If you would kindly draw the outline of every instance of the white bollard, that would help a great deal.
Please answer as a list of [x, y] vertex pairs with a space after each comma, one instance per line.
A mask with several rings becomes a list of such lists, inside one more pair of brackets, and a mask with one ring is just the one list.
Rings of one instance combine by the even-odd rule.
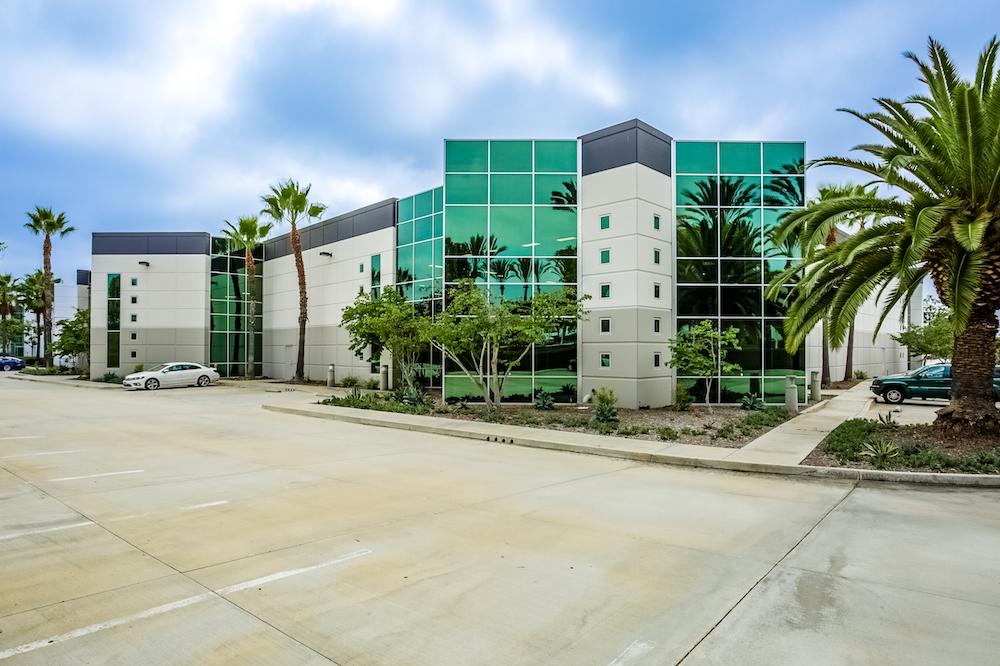
[[798, 392], [794, 376], [786, 376], [785, 393], [785, 405], [787, 413], [794, 415], [798, 413]]

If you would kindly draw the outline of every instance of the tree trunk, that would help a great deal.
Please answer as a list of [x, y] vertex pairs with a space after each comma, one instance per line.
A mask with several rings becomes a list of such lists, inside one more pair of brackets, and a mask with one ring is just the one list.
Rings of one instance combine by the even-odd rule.
[[994, 308], [978, 304], [971, 314], [963, 334], [956, 336], [952, 360], [951, 399], [948, 406], [938, 411], [935, 425], [971, 433], [996, 432], [1000, 425], [1000, 411], [996, 407], [996, 398], [994, 392], [994, 370], [996, 363], [996, 336], [998, 329], [998, 321]]
[[304, 364], [306, 325], [308, 319], [306, 282], [302, 252], [301, 239], [296, 225], [292, 221], [290, 239], [294, 256], [299, 288], [298, 347], [295, 376], [297, 381], [305, 381]]
[[36, 366], [41, 365], [42, 361], [42, 314], [40, 311], [35, 313], [36, 318], [35, 335], [35, 354]]
[[245, 248], [245, 261], [247, 278], [248, 282], [246, 291], [249, 296], [248, 303], [248, 324], [247, 328], [249, 333], [246, 354], [246, 368], [245, 375], [247, 379], [253, 379], [255, 372], [255, 361], [256, 301], [254, 289], [255, 285], [255, 268], [251, 248]]
[[853, 321], [849, 328], [846, 348], [845, 365], [844, 382], [849, 381], [853, 379], [854, 373], [853, 365], [854, 345], [855, 325]]
[[821, 379], [821, 388], [827, 388], [830, 386], [831, 382], [830, 356], [826, 322], [822, 322], [822, 346]]
[[51, 266], [51, 255], [52, 247], [50, 234], [46, 234], [43, 243], [43, 264], [44, 284], [43, 288], [44, 324], [44, 351], [46, 368], [51, 368], [53, 360], [52, 353], [52, 327], [54, 287]]

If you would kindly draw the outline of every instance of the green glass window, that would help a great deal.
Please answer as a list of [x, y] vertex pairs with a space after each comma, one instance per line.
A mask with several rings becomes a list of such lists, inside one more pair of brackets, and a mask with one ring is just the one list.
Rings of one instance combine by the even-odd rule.
[[460, 258], [445, 258], [445, 279], [450, 282], [466, 279], [480, 280], [485, 281], [487, 276], [488, 261], [486, 257], [464, 257]]
[[413, 219], [413, 213], [414, 203], [413, 196], [398, 200], [397, 207], [397, 222], [404, 222]]
[[438, 187], [433, 190], [433, 212], [438, 213], [442, 212], [444, 208], [444, 200], [443, 187]]
[[413, 233], [414, 231], [412, 222], [403, 222], [398, 224], [396, 228], [397, 236], [397, 245], [405, 245], [413, 242]]
[[120, 287], [121, 283], [120, 274], [108, 274], [108, 298], [120, 298]]
[[370, 256], [371, 276], [371, 282], [372, 286], [381, 284], [381, 254], [376, 254]]
[[534, 141], [535, 157], [535, 172], [570, 172], [575, 173], [577, 169], [577, 141]]
[[445, 172], [486, 172], [488, 164], [488, 141], [460, 141], [448, 140], [445, 145]]
[[408, 282], [413, 280], [413, 245], [397, 248], [397, 255], [396, 274], [395, 283], [401, 283]]
[[734, 326], [739, 331], [738, 338], [742, 349], [730, 351], [727, 355], [727, 360], [736, 363], [741, 367], [740, 371], [730, 374], [743, 375], [760, 375], [762, 367], [762, 321], [758, 319], [752, 320], [725, 320], [721, 321], [722, 331]]
[[575, 209], [566, 209], [558, 207], [535, 206], [535, 256], [575, 256], [577, 244], [576, 234], [577, 230], [577, 219]]
[[601, 318], [600, 321], [600, 333], [611, 333], [611, 318]]
[[794, 375], [805, 376], [805, 345], [801, 346], [795, 355], [788, 354], [785, 347], [784, 320], [764, 320], [764, 375], [773, 376], [782, 378], [788, 375]]
[[470, 248], [474, 250], [476, 245], [481, 245], [483, 239], [487, 238], [487, 206], [448, 206], [446, 214], [446, 226], [445, 255], [464, 255], [470, 253]]
[[532, 255], [532, 208], [522, 206], [491, 206], [490, 211], [490, 235], [496, 242], [498, 254], [508, 256]]
[[611, 221], [610, 215], [602, 215], [599, 222], [601, 230], [606, 230], [610, 228], [610, 219]]
[[717, 206], [719, 201], [719, 194], [718, 177], [712, 176], [677, 176], [676, 181], [676, 189], [677, 205], [682, 206]]
[[761, 208], [734, 208], [720, 210], [721, 223], [721, 256], [750, 257], [760, 257], [762, 239], [761, 232]]
[[718, 314], [717, 287], [694, 287], [684, 286], [677, 288], [677, 313], [681, 316], [694, 316], [699, 315], [714, 316]]
[[131, 287], [132, 286], [137, 286], [138, 284], [138, 278], [134, 277], [130, 280]]
[[488, 192], [488, 176], [484, 174], [446, 174], [446, 196], [448, 204], [487, 204]]
[[553, 257], [540, 259], [536, 260], [537, 268], [537, 278], [540, 282], [557, 283], [564, 283], [575, 284], [577, 279], [577, 260], [573, 257]]
[[763, 244], [765, 257], [791, 257], [796, 258], [801, 256], [801, 250], [795, 236], [791, 236], [778, 243], [774, 237], [774, 232], [782, 223], [786, 215], [794, 209], [767, 209], [763, 210]]
[[600, 284], [600, 298], [610, 298], [611, 294], [611, 284]]
[[770, 300], [765, 300], [764, 305], [764, 312], [765, 316], [783, 317], [787, 315], [787, 306], [789, 302], [791, 286], [782, 288], [774, 299]]
[[720, 184], [720, 205], [725, 207], [746, 206], [759, 206], [761, 202], [761, 178], [757, 176], [722, 176]]
[[431, 241], [427, 241], [418, 243], [413, 246], [413, 274], [415, 280], [430, 279], [433, 275], [433, 266], [434, 262]]
[[762, 287], [721, 286], [721, 312], [723, 316], [762, 316]]
[[107, 305], [108, 311], [107, 330], [120, 330], [120, 300], [109, 300]]
[[433, 237], [437, 238], [443, 236], [443, 221], [444, 217], [443, 213], [435, 213], [433, 216], [433, 232], [432, 230]]
[[417, 219], [413, 222], [414, 236], [414, 242], [428, 240], [433, 237], [434, 228], [433, 227], [433, 217], [429, 215], [428, 216]]
[[661, 223], [661, 219], [660, 215], [654, 213], [653, 218], [653, 229], [655, 230], [659, 230], [660, 228]]
[[600, 264], [606, 264], [610, 263], [610, 259], [611, 253], [610, 249], [600, 249]]
[[[782, 272], [794, 266], [801, 268], [801, 261], [790, 259], [781, 259], [777, 260], [764, 260], [764, 282], [769, 283], [775, 277]], [[796, 282], [801, 276], [801, 269], [795, 278], [787, 282], [791, 283]]]
[[764, 193], [763, 200], [764, 206], [804, 206], [804, 178], [800, 176], [763, 176], [763, 187]]
[[116, 332], [109, 332], [107, 335], [107, 355], [106, 364], [108, 368], [118, 368], [120, 364], [120, 333]]
[[718, 209], [704, 208], [678, 208], [677, 213], [677, 228], [676, 233], [677, 257], [713, 257], [717, 255], [718, 240], [717, 234]]
[[495, 174], [490, 176], [490, 203], [497, 204], [530, 204], [532, 197], [532, 181], [530, 174]]
[[572, 206], [577, 204], [577, 186], [575, 174], [540, 174], [535, 176], [535, 204], [550, 204], [564, 206]]
[[130, 315], [130, 321], [132, 322], [136, 322], [137, 320], [137, 315], [133, 313], [133, 314]]
[[761, 262], [758, 260], [722, 260], [721, 265], [721, 274], [722, 282], [732, 284], [761, 284]]
[[789, 174], [799, 174], [804, 173], [804, 144], [799, 142], [784, 142], [780, 143], [763, 143], [763, 173]]
[[676, 142], [676, 165], [678, 173], [717, 173], [717, 142]]
[[490, 141], [490, 171], [495, 172], [530, 172], [532, 168], [532, 141]]
[[661, 256], [661, 251], [658, 249], [654, 248], [653, 253], [653, 263], [656, 264], [660, 264]]
[[414, 218], [422, 217], [433, 213], [433, 192], [429, 190], [418, 194], [413, 197], [413, 214]]
[[719, 147], [719, 154], [720, 172], [724, 174], [761, 174], [761, 144], [756, 142], [720, 142]]
[[678, 282], [683, 283], [713, 283], [717, 281], [717, 264], [716, 260], [703, 260], [677, 259], [677, 274]]
[[607, 368], [611, 367], [611, 353], [600, 353], [600, 367]]

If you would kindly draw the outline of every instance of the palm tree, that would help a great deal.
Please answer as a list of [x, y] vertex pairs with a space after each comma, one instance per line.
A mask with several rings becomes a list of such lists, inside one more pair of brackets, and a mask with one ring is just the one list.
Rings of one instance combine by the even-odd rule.
[[10, 274], [2, 274], [0, 277], [0, 322], [13, 315], [17, 302], [17, 289], [19, 280]]
[[[861, 305], [873, 295], [883, 296], [883, 312], [876, 330], [897, 304], [909, 302], [927, 276], [932, 280], [942, 301], [952, 309], [955, 336], [950, 404], [938, 412], [937, 424], [976, 433], [1000, 428], [1000, 412], [995, 405], [993, 391], [997, 310], [1000, 306], [1000, 149], [1000, 80], [995, 67], [1000, 46], [994, 37], [981, 53], [973, 81], [962, 80], [947, 52], [937, 41], [929, 40], [929, 64], [911, 52], [904, 55], [917, 65], [926, 91], [902, 102], [884, 98], [875, 100], [880, 110], [869, 114], [846, 110], [878, 132], [884, 142], [859, 146], [870, 158], [826, 157], [812, 164], [848, 167], [868, 174], [886, 193], [876, 191], [819, 202], [788, 215], [778, 232], [797, 235], [806, 253], [806, 274], [795, 286], [786, 324], [786, 345], [791, 352], [801, 345], [809, 330], [825, 317], [829, 320], [830, 342], [840, 344]], [[843, 215], [872, 216], [872, 225], [832, 247], [816, 248]], [[786, 270], [769, 284], [769, 293], [781, 288], [790, 272]], [[901, 191], [904, 200], [890, 195]]]
[[317, 218], [326, 210], [325, 205], [308, 201], [311, 184], [303, 188], [295, 181], [289, 179], [271, 187], [269, 194], [262, 195], [261, 199], [264, 204], [261, 214], [270, 217], [277, 224], [288, 223], [290, 227], [290, 239], [297, 273], [299, 290], [298, 347], [295, 377], [296, 381], [304, 381], [305, 335], [308, 316], [307, 288], [306, 283], [301, 239], [297, 225], [300, 220]]
[[246, 328], [249, 334], [246, 352], [246, 377], [251, 380], [254, 376], [255, 360], [256, 310], [256, 301], [259, 295], [255, 293], [255, 262], [253, 253], [257, 246], [263, 242], [270, 233], [273, 227], [271, 223], [261, 224], [257, 216], [244, 216], [239, 218], [236, 225], [225, 220], [227, 228], [222, 231], [232, 248], [244, 250], [248, 297], [248, 324]]
[[35, 354], [36, 364], [40, 364], [42, 360], [42, 352], [41, 347], [43, 331], [42, 319], [45, 313], [46, 301], [45, 296], [47, 283], [43, 270], [37, 270], [23, 277], [17, 287], [18, 298], [24, 311], [35, 314]]
[[51, 208], [44, 208], [36, 206], [35, 211], [27, 213], [29, 220], [24, 226], [35, 234], [43, 236], [43, 271], [45, 288], [44, 293], [44, 337], [45, 363], [46, 367], [52, 367], [52, 337], [54, 286], [51, 267], [52, 241], [52, 236], [57, 235], [62, 238], [76, 229], [68, 224], [68, 220], [63, 212], [54, 214]]
[[530, 287], [530, 283], [535, 275], [534, 268], [534, 263], [531, 257], [518, 258], [511, 266], [512, 273], [519, 281], [524, 283], [524, 288], [523, 300], [528, 301]]
[[575, 180], [569, 180], [562, 183], [565, 189], [564, 191], [556, 190], [551, 191], [550, 202], [554, 204], [553, 209], [556, 210], [573, 212], [577, 203], [577, 188]]

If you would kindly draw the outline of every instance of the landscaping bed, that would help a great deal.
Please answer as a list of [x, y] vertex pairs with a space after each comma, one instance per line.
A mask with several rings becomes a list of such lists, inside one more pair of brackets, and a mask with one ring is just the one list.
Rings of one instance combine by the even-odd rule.
[[884, 420], [851, 419], [838, 426], [802, 463], [809, 465], [904, 471], [950, 472], [989, 474], [1000, 474], [1000, 433], [979, 437], [960, 436], [930, 425], [900, 425]]
[[738, 448], [789, 418], [783, 408], [773, 407], [757, 410], [746, 410], [733, 406], [717, 406], [710, 412], [706, 408], [693, 406], [683, 411], [667, 409], [617, 409], [618, 423], [602, 423], [593, 417], [592, 407], [554, 406], [550, 409], [538, 409], [530, 405], [512, 405], [490, 410], [478, 405], [427, 403], [417, 406], [387, 396], [357, 393], [353, 395], [324, 399], [320, 404], [391, 412], [429, 415], [458, 420], [487, 422], [558, 430], [610, 435], [637, 439], [733, 448]]

